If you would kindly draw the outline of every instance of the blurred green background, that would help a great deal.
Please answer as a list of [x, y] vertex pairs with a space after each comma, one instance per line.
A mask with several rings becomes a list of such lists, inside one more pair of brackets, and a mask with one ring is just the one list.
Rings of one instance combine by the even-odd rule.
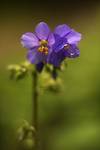
[[27, 78], [18, 82], [9, 80], [9, 74], [6, 69], [8, 64], [17, 63], [21, 62], [25, 60], [26, 50], [21, 46], [20, 41], [20, 37], [23, 33], [28, 31], [33, 32], [35, 26], [38, 22], [43, 21], [47, 22], [51, 26], [52, 30], [56, 25], [65, 23], [67, 24], [83, 35], [83, 38], [79, 45], [80, 50], [81, 54], [80, 57], [74, 60], [69, 60], [67, 69], [65, 71], [62, 75], [64, 87], [63, 92], [58, 94], [53, 94], [46, 92], [41, 95], [39, 101], [39, 115], [40, 137], [40, 149], [43, 150], [67, 150], [100, 150], [100, 82], [100, 5], [99, 1], [78, 1], [80, 0], [72, 1], [36, 1], [32, 1], [2, 1], [0, 5], [0, 150], [14, 150], [18, 149], [16, 138], [16, 130], [20, 125], [23, 119], [28, 120], [31, 124], [32, 118], [32, 102], [31, 97], [32, 89], [31, 78], [27, 77]]

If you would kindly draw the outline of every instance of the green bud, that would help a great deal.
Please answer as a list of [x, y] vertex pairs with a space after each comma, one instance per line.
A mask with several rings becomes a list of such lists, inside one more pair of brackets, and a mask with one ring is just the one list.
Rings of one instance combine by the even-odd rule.
[[20, 126], [17, 131], [17, 137], [18, 141], [22, 141], [26, 139], [27, 138], [33, 138], [35, 134], [35, 132], [36, 132], [34, 127], [29, 124], [25, 119], [22, 124]]
[[19, 145], [22, 150], [30, 150], [34, 149], [35, 143], [34, 138], [28, 138], [24, 139], [21, 143], [20, 141]]
[[51, 73], [53, 69], [53, 65], [47, 64], [45, 66], [45, 71], [50, 73], [50, 71]]

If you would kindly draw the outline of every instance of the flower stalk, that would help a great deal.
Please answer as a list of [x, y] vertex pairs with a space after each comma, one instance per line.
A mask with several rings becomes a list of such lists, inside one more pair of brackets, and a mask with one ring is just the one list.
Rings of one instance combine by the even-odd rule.
[[38, 95], [39, 97], [38, 92], [38, 74], [36, 68], [35, 69], [33, 73], [32, 71], [32, 81], [33, 79], [32, 83], [33, 81], [32, 86], [33, 84], [32, 91], [32, 96], [33, 98], [32, 97], [33, 101], [33, 125], [35, 129], [34, 141], [35, 143], [35, 150], [38, 150]]

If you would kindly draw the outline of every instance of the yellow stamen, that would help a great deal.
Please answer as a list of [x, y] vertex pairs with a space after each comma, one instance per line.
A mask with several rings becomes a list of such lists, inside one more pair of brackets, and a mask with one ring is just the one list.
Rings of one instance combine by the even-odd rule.
[[45, 55], [49, 54], [48, 53], [48, 51], [45, 51]]
[[46, 55], [48, 54], [48, 46], [47, 48], [48, 41], [44, 40], [41, 40], [40, 43], [40, 48], [39, 46], [38, 51]]
[[47, 55], [48, 53], [48, 48], [44, 46], [42, 46], [38, 48], [38, 51]]
[[41, 47], [39, 47], [38, 50], [39, 52], [43, 52], [43, 48]]
[[47, 45], [48, 43], [49, 42], [45, 40], [41, 40], [40, 43], [40, 45]]

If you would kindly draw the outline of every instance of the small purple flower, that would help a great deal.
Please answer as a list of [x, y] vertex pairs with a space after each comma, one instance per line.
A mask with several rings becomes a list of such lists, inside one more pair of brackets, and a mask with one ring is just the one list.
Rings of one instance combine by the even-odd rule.
[[35, 31], [34, 33], [28, 32], [22, 35], [21, 40], [22, 45], [26, 48], [28, 49], [27, 59], [32, 63], [34, 64], [38, 64], [42, 62], [47, 62], [47, 58], [50, 53], [52, 50], [52, 46], [55, 42], [55, 39], [53, 33], [52, 34], [47, 24], [43, 22], [41, 22], [36, 26]]
[[49, 57], [48, 62], [54, 65], [54, 66], [59, 67], [61, 63], [66, 57], [73, 58], [78, 57], [80, 54], [80, 52], [78, 48], [77, 47], [78, 43], [81, 39], [81, 34], [77, 32], [66, 25], [64, 24], [62, 25], [60, 25], [55, 28], [54, 34], [55, 38], [55, 42], [52, 49], [53, 49], [52, 52]]

